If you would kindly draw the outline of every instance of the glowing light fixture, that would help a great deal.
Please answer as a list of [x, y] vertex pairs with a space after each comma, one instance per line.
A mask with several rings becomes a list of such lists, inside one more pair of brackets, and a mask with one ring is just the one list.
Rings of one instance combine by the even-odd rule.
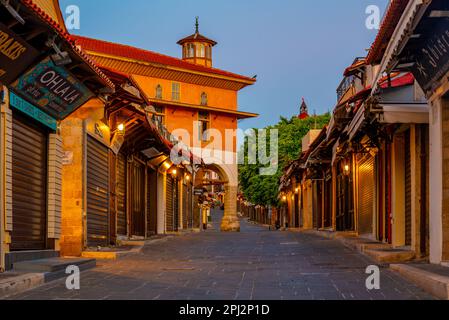
[[123, 132], [125, 129], [125, 125], [122, 123], [117, 126], [117, 130], [120, 132]]
[[163, 164], [166, 170], [170, 169], [171, 165], [170, 163], [166, 161], [167, 162], [163, 162], [165, 163]]
[[177, 174], [177, 170], [175, 169], [173, 169], [172, 172], [173, 175], [176, 175]]
[[295, 191], [295, 193], [298, 193], [299, 192], [299, 188], [296, 188]]
[[349, 165], [345, 165], [344, 168], [345, 173], [348, 174], [349, 174], [350, 168], [350, 166]]

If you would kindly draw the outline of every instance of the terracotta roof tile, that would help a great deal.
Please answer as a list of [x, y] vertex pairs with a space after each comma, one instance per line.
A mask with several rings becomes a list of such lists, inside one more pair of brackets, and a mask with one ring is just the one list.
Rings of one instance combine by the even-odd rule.
[[410, 0], [391, 0], [386, 13], [384, 17], [380, 28], [375, 40], [370, 49], [367, 59], [367, 64], [375, 64], [381, 61], [389, 41], [394, 32], [401, 17], [404, 11]]
[[73, 51], [78, 54], [81, 59], [85, 61], [89, 66], [103, 81], [108, 87], [114, 88], [114, 85], [106, 75], [102, 73], [92, 60], [81, 50], [77, 47], [74, 40], [71, 35], [67, 33], [63, 27], [57, 22], [52, 18], [43, 10], [31, 0], [20, 0], [24, 5], [31, 10], [42, 20], [55, 30], [61, 37], [69, 43]]
[[141, 49], [126, 45], [95, 39], [79, 36], [73, 36], [77, 44], [81, 46], [84, 50], [120, 57], [151, 63], [154, 63], [200, 72], [233, 78], [237, 80], [248, 82], [248, 81], [255, 82], [256, 80], [248, 77], [217, 69], [194, 64], [183, 60], [147, 50]]

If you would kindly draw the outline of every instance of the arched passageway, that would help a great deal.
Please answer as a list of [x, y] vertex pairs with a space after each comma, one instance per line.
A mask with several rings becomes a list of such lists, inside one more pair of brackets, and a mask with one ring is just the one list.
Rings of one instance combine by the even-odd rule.
[[226, 164], [212, 163], [204, 166], [203, 169], [207, 170], [211, 170], [217, 173], [220, 178], [220, 182], [224, 185], [224, 215], [221, 224], [221, 231], [226, 232], [240, 232], [240, 223], [237, 214], [237, 203], [238, 181], [238, 170], [237, 165], [233, 164]]

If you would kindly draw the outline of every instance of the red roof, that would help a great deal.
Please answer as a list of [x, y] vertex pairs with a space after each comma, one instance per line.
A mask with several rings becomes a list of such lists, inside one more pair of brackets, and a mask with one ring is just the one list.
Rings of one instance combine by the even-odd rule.
[[87, 55], [75, 45], [75, 43], [71, 35], [66, 32], [64, 28], [44, 11], [31, 0], [21, 0], [22, 3], [31, 10], [44, 22], [56, 31], [59, 35], [62, 38], [68, 42], [74, 52], [99, 76], [108, 87], [114, 88], [113, 83], [107, 78]]
[[370, 49], [367, 59], [367, 64], [375, 64], [380, 62], [385, 52], [387, 46], [394, 32], [405, 9], [409, 2], [409, 0], [391, 0], [389, 6], [385, 15], [383, 19], [382, 24], [376, 38]]
[[352, 65], [345, 69], [344, 74], [345, 78], [346, 77], [350, 75], [353, 74], [361, 67], [366, 65], [366, 60], [364, 59], [357, 59]]
[[[404, 74], [401, 74], [391, 79], [391, 87], [395, 88], [414, 84], [415, 79], [412, 73], [408, 73]], [[388, 78], [382, 78], [379, 83], [380, 83], [380, 87], [385, 89], [389, 87], [388, 80]]]
[[213, 46], [214, 46], [218, 43], [217, 42], [206, 37], [197, 32], [197, 33], [194, 34], [184, 38], [178, 41], [177, 44], [181, 45], [187, 42], [195, 42], [193, 41], [205, 42], [209, 43]]
[[194, 71], [201, 72], [233, 78], [238, 80], [255, 82], [255, 79], [240, 75], [218, 69], [206, 67], [188, 62], [183, 60], [158, 53], [121, 44], [79, 36], [72, 36], [81, 47], [85, 50], [136, 60], [152, 63], [156, 63]]

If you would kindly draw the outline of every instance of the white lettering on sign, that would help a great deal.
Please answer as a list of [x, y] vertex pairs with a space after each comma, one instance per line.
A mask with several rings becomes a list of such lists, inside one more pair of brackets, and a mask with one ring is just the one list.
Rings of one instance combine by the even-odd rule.
[[53, 93], [62, 99], [66, 102], [72, 105], [82, 94], [72, 86], [66, 79], [59, 75], [55, 70], [49, 69], [42, 74], [39, 78], [39, 82], [46, 87]]

